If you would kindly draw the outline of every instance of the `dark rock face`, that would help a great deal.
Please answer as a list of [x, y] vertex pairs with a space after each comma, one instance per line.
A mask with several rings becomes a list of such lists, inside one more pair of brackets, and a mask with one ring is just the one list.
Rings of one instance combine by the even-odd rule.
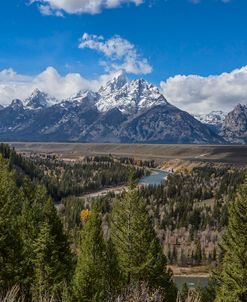
[[130, 121], [123, 130], [124, 135], [123, 136], [133, 142], [167, 143], [221, 143], [224, 141], [219, 137], [206, 126], [196, 120], [189, 114], [171, 105], [165, 106], [160, 105], [151, 109]]
[[247, 143], [247, 106], [239, 104], [235, 107], [233, 111], [232, 111], [227, 115], [220, 131], [220, 135], [227, 141], [231, 143], [243, 144]]
[[143, 143], [224, 143], [224, 140], [202, 123], [189, 114], [169, 104], [157, 88], [142, 79], [128, 82], [124, 77], [120, 76], [107, 84], [96, 93], [88, 91], [81, 91], [74, 96], [59, 103], [57, 100], [37, 90], [23, 103], [19, 100], [15, 100], [7, 107], [0, 109], [0, 140], [33, 141], [66, 141]]

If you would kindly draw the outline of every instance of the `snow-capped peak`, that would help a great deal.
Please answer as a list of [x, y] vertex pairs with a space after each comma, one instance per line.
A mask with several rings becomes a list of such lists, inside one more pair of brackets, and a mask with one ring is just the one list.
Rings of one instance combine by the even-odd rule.
[[94, 92], [90, 90], [80, 90], [79, 92], [75, 94], [67, 100], [69, 100], [71, 102], [76, 102], [80, 103], [87, 99], [87, 100], [91, 102], [95, 102], [96, 101], [98, 97], [98, 93]]
[[226, 112], [220, 111], [213, 111], [207, 114], [197, 114], [193, 116], [202, 123], [206, 124], [213, 125], [217, 126], [222, 124], [224, 121], [227, 114]]
[[125, 72], [121, 72], [115, 76], [112, 80], [108, 81], [105, 85], [100, 88], [99, 93], [102, 94], [107, 94], [115, 91], [121, 89], [124, 85], [128, 83], [128, 79], [124, 73]]
[[115, 79], [107, 84], [99, 90], [100, 98], [96, 105], [99, 111], [105, 112], [114, 108], [118, 108], [122, 112], [126, 114], [132, 114], [138, 113], [141, 111], [149, 109], [154, 106], [161, 105], [167, 105], [168, 103], [162, 94], [160, 93], [158, 88], [149, 83], [143, 79], [139, 79], [131, 81], [126, 81], [121, 74], [120, 78]]
[[59, 102], [56, 98], [51, 96], [44, 92], [43, 92], [36, 88], [32, 93], [24, 102], [26, 108], [29, 109], [37, 109], [49, 107]]

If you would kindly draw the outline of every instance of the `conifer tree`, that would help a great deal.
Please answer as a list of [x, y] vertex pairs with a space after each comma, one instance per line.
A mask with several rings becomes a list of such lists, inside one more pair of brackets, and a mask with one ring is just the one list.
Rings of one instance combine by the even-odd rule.
[[34, 243], [34, 258], [33, 262], [34, 266], [34, 280], [32, 289], [34, 297], [43, 296], [45, 292], [57, 297], [61, 296], [62, 287], [70, 281], [72, 268], [72, 256], [67, 238], [63, 231], [62, 223], [57, 215], [56, 210], [51, 199], [50, 198], [45, 202], [42, 224], [37, 238]]
[[151, 218], [148, 213], [144, 202], [137, 191], [132, 182], [129, 187], [129, 192], [125, 192], [125, 196], [121, 199], [115, 202], [113, 207], [111, 229], [111, 236], [117, 252], [118, 261], [121, 273], [122, 273], [126, 284], [134, 284], [142, 281], [147, 282], [150, 287], [155, 288], [160, 288], [165, 289], [167, 296], [167, 301], [171, 302], [176, 300], [176, 291], [173, 283], [171, 280], [171, 274], [166, 268], [166, 258], [162, 252], [161, 246], [156, 236]]
[[247, 179], [244, 185], [242, 185], [236, 195], [235, 201], [231, 204], [229, 212], [229, 222], [221, 244], [221, 248], [223, 255], [222, 264], [215, 276], [218, 284], [216, 289], [217, 295], [216, 302], [247, 302]]
[[35, 256], [34, 248], [34, 244], [38, 237], [43, 219], [43, 212], [44, 206], [47, 200], [47, 196], [46, 191], [44, 187], [38, 186], [35, 187], [29, 179], [25, 179], [22, 186], [21, 191], [22, 201], [22, 208], [20, 220], [20, 234], [22, 241], [22, 279], [21, 281], [22, 291], [24, 291], [26, 296], [29, 296], [30, 292], [31, 285], [33, 281], [34, 275], [34, 266], [33, 264]]
[[107, 265], [106, 269], [109, 270], [106, 272], [108, 277], [109, 285], [109, 290], [112, 296], [113, 296], [120, 291], [123, 285], [123, 282], [121, 274], [118, 263], [115, 247], [111, 239], [110, 237], [106, 243], [107, 261]]
[[76, 301], [87, 302], [96, 301], [94, 302], [102, 301], [106, 301], [109, 291], [112, 289], [109, 283], [111, 279], [109, 275], [110, 270], [109, 265], [110, 265], [107, 261], [107, 248], [104, 240], [102, 228], [102, 221], [98, 212], [94, 208], [88, 220], [85, 223], [81, 235], [81, 241], [80, 252], [75, 272], [73, 284], [73, 290]]
[[194, 259], [196, 263], [196, 265], [200, 265], [202, 260], [202, 252], [200, 240], [197, 240], [196, 242], [196, 246], [195, 250]]
[[9, 171], [5, 162], [1, 156], [0, 161], [0, 288], [8, 288], [12, 286], [20, 281], [21, 267], [21, 240], [19, 234], [19, 217], [20, 213], [21, 203], [20, 195], [15, 183], [15, 178], [13, 173]]

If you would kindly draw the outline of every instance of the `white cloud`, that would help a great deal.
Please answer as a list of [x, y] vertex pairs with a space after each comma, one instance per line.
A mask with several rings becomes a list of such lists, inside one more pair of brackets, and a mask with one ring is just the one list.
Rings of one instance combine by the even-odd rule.
[[[223, 73], [219, 75], [204, 77], [196, 75], [177, 75], [166, 80], [160, 83], [161, 89], [165, 97], [173, 104], [184, 110], [194, 113], [205, 113], [214, 110], [221, 110], [228, 111], [232, 110], [235, 105], [239, 103], [247, 103], [247, 66], [246, 66], [228, 73]], [[116, 75], [115, 71], [111, 73], [104, 74], [95, 79], [91, 80], [84, 77], [78, 73], [69, 73], [64, 76], [60, 74], [52, 67], [48, 67], [42, 72], [34, 76], [29, 76], [17, 73], [11, 68], [0, 71], [0, 104], [7, 105], [15, 98], [26, 99], [35, 88], [42, 90], [59, 99], [64, 99], [76, 93], [81, 89], [90, 89], [96, 91], [105, 83]]]
[[111, 9], [119, 7], [122, 5], [131, 3], [137, 6], [143, 3], [145, 0], [30, 0], [30, 3], [38, 3], [40, 10], [42, 14], [47, 15], [54, 14], [60, 17], [64, 12], [70, 14], [82, 14], [87, 13], [92, 14], [96, 14], [100, 13], [103, 9]]
[[116, 73], [111, 73], [102, 75], [94, 80], [90, 80], [83, 77], [78, 73], [68, 73], [67, 75], [63, 76], [58, 73], [57, 70], [52, 67], [47, 67], [44, 71], [37, 75], [32, 77], [16, 73], [13, 69], [5, 69], [0, 72], [0, 104], [5, 105], [10, 104], [13, 99], [18, 98], [23, 100], [28, 97], [35, 88], [37, 88], [48, 93], [53, 96], [57, 97], [58, 99], [62, 99], [67, 98], [76, 93], [82, 89], [86, 89], [97, 90], [105, 83], [109, 80], [113, 78]]
[[213, 110], [221, 110], [228, 111], [232, 110], [235, 105], [239, 103], [247, 103], [247, 66], [237, 69], [236, 69], [231, 72], [212, 76], [204, 77], [196, 75], [177, 75], [161, 82], [160, 85], [163, 93], [168, 100], [173, 104], [184, 110], [195, 113], [202, 113], [209, 112]]
[[[202, 0], [189, 0], [190, 2], [194, 4], [198, 4], [204, 1]], [[232, 0], [217, 0], [224, 3], [228, 3]]]
[[104, 61], [100, 63], [105, 66], [109, 70], [123, 70], [128, 73], [135, 74], [147, 74], [152, 72], [152, 68], [147, 59], [142, 57], [138, 52], [134, 45], [127, 40], [120, 37], [116, 35], [111, 38], [107, 40], [102, 36], [90, 35], [85, 32], [80, 40], [79, 48], [83, 49], [88, 48], [96, 51], [103, 54], [108, 60], [108, 62]]

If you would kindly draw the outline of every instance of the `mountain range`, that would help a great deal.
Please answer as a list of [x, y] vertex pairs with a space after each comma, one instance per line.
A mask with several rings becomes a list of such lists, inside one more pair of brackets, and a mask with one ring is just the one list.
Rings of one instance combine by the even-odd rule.
[[[122, 73], [107, 83], [96, 92], [85, 90], [80, 91], [71, 97], [60, 101], [37, 89], [25, 100], [14, 99], [8, 107], [0, 107], [0, 139], [7, 141], [52, 141], [128, 143], [184, 143], [217, 144], [231, 142], [235, 142], [235, 135], [231, 133], [237, 126], [231, 121], [238, 115], [247, 121], [247, 108], [238, 111], [227, 115], [222, 112], [214, 112], [207, 116], [192, 115], [170, 104], [160, 92], [159, 89], [143, 79], [129, 81]], [[239, 132], [241, 138], [237, 143], [245, 143], [243, 125]]]

